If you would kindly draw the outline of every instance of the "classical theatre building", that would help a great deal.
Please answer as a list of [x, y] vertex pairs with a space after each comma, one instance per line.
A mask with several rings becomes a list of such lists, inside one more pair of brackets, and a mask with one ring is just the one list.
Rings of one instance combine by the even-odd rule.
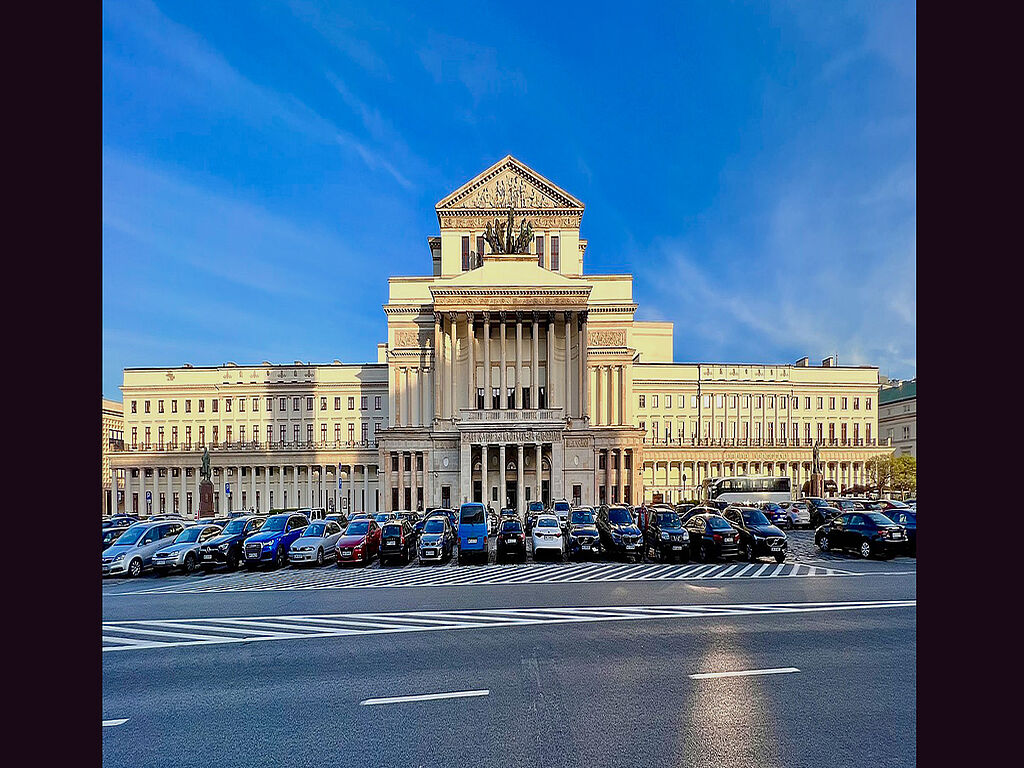
[[[798, 486], [809, 477], [812, 444], [819, 441], [827, 475], [841, 487], [863, 482], [865, 460], [892, 450], [877, 440], [878, 369], [807, 364], [673, 363], [672, 323], [636, 321], [631, 274], [585, 275], [586, 240], [579, 238], [583, 203], [509, 155], [437, 203], [440, 236], [428, 237], [431, 269], [427, 275], [390, 278], [386, 335], [373, 364], [277, 364], [125, 369], [123, 442], [110, 455], [111, 480], [128, 511], [196, 513], [202, 448], [209, 447], [218, 510], [319, 506], [346, 510], [413, 509], [486, 499], [496, 508], [564, 498], [581, 505], [690, 497], [703, 478], [731, 474], [790, 475]], [[484, 235], [487, 224], [507, 215], [509, 205], [534, 228], [528, 254], [491, 254]]]

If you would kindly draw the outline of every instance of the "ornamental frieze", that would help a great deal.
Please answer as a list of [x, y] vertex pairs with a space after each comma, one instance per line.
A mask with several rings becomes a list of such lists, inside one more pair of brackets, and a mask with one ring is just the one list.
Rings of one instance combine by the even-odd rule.
[[[581, 222], [581, 214], [561, 213], [550, 215], [533, 215], [532, 211], [523, 211], [524, 215], [528, 215], [535, 230], [549, 230], [554, 229], [579, 230]], [[440, 218], [440, 225], [442, 229], [461, 229], [484, 230], [488, 224], [493, 222], [493, 215], [480, 211], [470, 213], [451, 215], [445, 215]]]
[[419, 331], [408, 329], [397, 329], [395, 332], [395, 339], [396, 347], [400, 348], [421, 347], [422, 345]]
[[588, 448], [592, 447], [592, 440], [589, 438], [565, 438], [565, 448]]
[[514, 444], [554, 442], [560, 442], [562, 438], [562, 432], [555, 430], [544, 431], [525, 430], [521, 431], [495, 431], [465, 432], [462, 436], [464, 444], [472, 443], [503, 444]]
[[588, 348], [605, 347], [626, 347], [626, 334], [624, 329], [600, 329], [598, 330], [590, 330], [588, 334]]

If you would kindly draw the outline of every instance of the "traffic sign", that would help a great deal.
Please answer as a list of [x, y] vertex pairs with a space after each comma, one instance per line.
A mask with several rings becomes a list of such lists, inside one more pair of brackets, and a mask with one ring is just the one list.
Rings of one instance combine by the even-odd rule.
[[152, 499], [152, 492], [148, 490], [146, 492], [146, 501], [151, 503]]
[[225, 493], [229, 496], [231, 492], [230, 487], [230, 483], [225, 483]]

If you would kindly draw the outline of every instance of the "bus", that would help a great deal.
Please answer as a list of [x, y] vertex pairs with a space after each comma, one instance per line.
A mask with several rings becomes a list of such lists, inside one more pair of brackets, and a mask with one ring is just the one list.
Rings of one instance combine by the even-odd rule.
[[774, 502], [779, 503], [792, 500], [791, 478], [784, 476], [736, 476], [721, 478], [712, 478], [706, 481], [707, 502], [724, 502], [730, 504], [752, 504], [758, 502]]

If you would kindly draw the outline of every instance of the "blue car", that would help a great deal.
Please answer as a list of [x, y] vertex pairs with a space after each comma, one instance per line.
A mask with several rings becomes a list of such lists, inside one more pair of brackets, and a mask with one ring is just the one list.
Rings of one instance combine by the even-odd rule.
[[469, 502], [461, 505], [459, 513], [458, 535], [459, 541], [458, 563], [462, 563], [464, 558], [472, 555], [486, 560], [488, 556], [487, 541], [487, 526], [486, 511], [483, 504], [479, 502]]
[[246, 568], [253, 569], [264, 563], [273, 563], [277, 567], [282, 567], [288, 563], [288, 550], [292, 543], [299, 538], [309, 524], [309, 520], [304, 514], [290, 513], [281, 513], [268, 517], [257, 533], [245, 539], [243, 547]]

